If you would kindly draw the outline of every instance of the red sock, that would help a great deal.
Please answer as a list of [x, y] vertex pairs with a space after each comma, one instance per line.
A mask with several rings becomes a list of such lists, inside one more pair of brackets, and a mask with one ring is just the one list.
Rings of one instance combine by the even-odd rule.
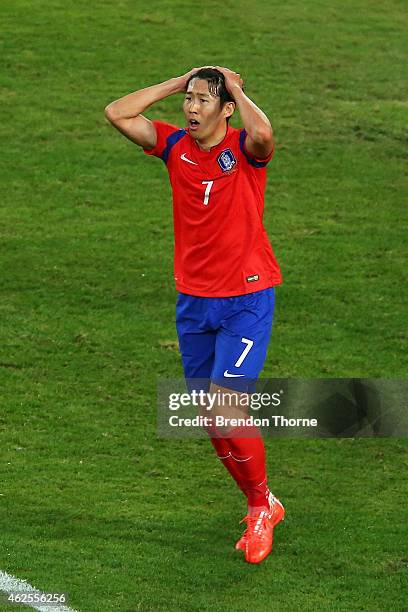
[[240, 480], [240, 476], [239, 469], [235, 460], [231, 457], [229, 448], [228, 439], [225, 438], [211, 437], [211, 442], [216, 451], [218, 457], [241, 489], [245, 493], [244, 489], [241, 487]]
[[205, 429], [217, 454], [217, 456], [222, 462], [233, 478], [239, 487], [243, 490], [240, 484], [239, 470], [236, 467], [236, 462], [231, 457], [229, 449], [228, 439], [221, 436], [215, 425], [212, 424], [205, 427]]
[[[265, 453], [264, 443], [260, 433], [255, 427], [245, 427], [230, 432], [231, 437], [228, 438], [229, 451], [231, 458], [235, 463], [235, 469], [239, 486], [245, 493], [247, 497], [249, 509], [262, 507], [269, 508], [268, 498], [269, 492], [267, 481]], [[254, 436], [252, 437], [240, 437], [242, 434]]]
[[[247, 427], [233, 430], [231, 438], [213, 437], [210, 438], [219, 458], [246, 496], [248, 501], [249, 511], [262, 507], [269, 509], [268, 497], [269, 492], [266, 473], [265, 450], [263, 440], [258, 429], [254, 427]], [[242, 434], [247, 435], [251, 435], [254, 437], [235, 437]]]

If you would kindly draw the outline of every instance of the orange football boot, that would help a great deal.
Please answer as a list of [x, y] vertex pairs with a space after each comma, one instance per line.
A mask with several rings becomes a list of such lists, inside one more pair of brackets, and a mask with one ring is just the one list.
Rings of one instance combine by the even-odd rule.
[[270, 494], [269, 499], [270, 510], [261, 510], [257, 515], [251, 516], [247, 515], [241, 522], [247, 522], [247, 527], [243, 535], [235, 546], [236, 549], [245, 551], [245, 558], [248, 563], [259, 563], [271, 552], [273, 543], [273, 529], [280, 521], [284, 519], [285, 510], [282, 504], [277, 498]]

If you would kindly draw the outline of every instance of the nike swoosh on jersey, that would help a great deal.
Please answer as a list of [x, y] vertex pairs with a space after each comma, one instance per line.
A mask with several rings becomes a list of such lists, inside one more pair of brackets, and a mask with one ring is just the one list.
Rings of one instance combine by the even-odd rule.
[[182, 160], [194, 165], [198, 165], [197, 163], [187, 158], [185, 153], [183, 153], [180, 157]]
[[241, 377], [245, 375], [243, 374], [239, 374], [229, 373], [228, 370], [225, 370], [223, 376], [226, 377]]

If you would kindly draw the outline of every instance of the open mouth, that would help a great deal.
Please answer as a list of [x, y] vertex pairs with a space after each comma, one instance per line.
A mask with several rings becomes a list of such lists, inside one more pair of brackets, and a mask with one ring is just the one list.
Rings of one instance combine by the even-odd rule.
[[194, 120], [189, 120], [189, 125], [190, 129], [194, 130], [198, 128], [200, 124], [198, 121]]

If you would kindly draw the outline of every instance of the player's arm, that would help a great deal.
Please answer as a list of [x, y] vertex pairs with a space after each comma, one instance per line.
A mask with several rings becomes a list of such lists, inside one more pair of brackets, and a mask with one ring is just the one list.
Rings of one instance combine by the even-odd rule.
[[245, 145], [248, 152], [257, 158], [264, 159], [268, 157], [274, 148], [273, 133], [269, 119], [243, 91], [243, 82], [240, 75], [226, 68], [216, 66], [224, 75], [227, 89], [231, 94], [234, 99], [242, 120], [247, 135]]
[[155, 128], [152, 122], [141, 114], [150, 106], [156, 102], [173, 94], [185, 91], [186, 84], [189, 77], [198, 68], [195, 68], [184, 75], [170, 79], [162, 83], [145, 88], [129, 94], [109, 104], [105, 109], [105, 115], [115, 128], [116, 128], [126, 137], [137, 144], [146, 149], [151, 149], [156, 146], [157, 136]]

